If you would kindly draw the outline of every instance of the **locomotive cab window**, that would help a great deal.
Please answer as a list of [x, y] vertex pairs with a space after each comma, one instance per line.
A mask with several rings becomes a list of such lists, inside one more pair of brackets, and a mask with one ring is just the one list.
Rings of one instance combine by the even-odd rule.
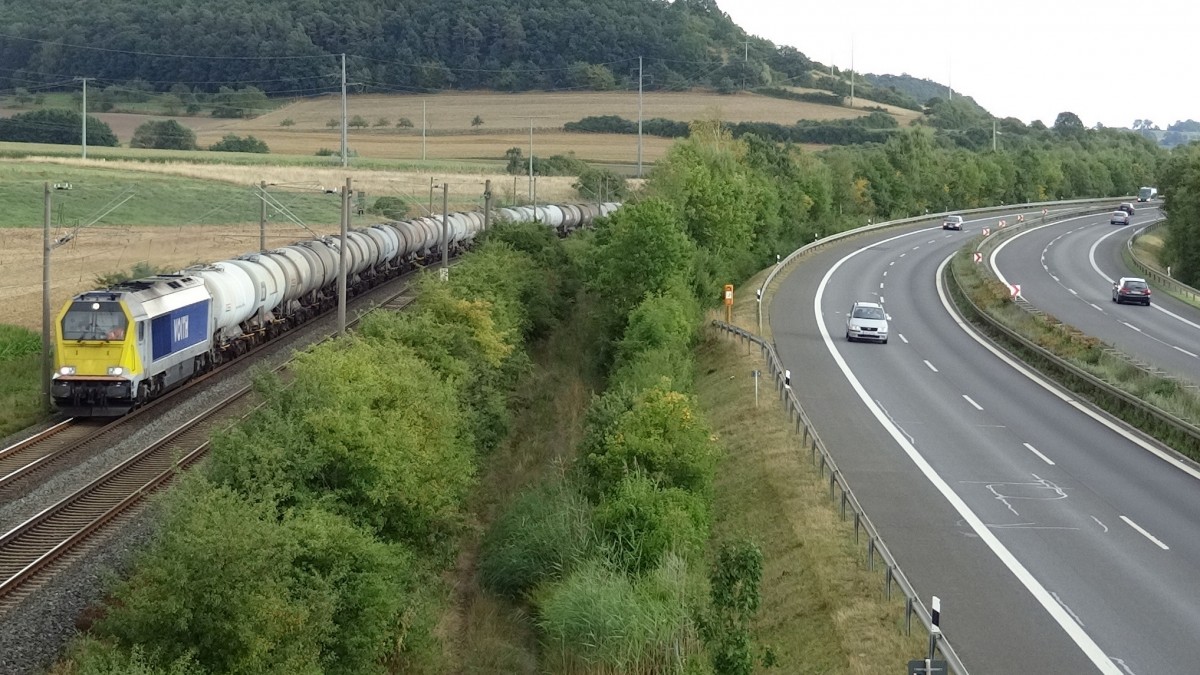
[[62, 339], [79, 341], [88, 340], [117, 341], [124, 340], [128, 322], [119, 302], [101, 302], [75, 301], [62, 320]]

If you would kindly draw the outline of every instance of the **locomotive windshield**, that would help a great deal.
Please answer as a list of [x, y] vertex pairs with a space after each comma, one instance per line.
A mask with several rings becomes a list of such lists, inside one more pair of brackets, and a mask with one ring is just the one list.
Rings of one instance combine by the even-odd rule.
[[63, 340], [92, 340], [119, 341], [124, 339], [127, 327], [127, 319], [118, 302], [99, 302], [75, 301], [63, 318], [61, 327]]

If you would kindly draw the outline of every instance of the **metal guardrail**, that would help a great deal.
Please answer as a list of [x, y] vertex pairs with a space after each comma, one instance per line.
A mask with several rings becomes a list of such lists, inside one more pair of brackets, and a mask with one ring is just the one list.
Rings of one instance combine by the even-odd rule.
[[1200, 304], [1200, 290], [1178, 281], [1167, 275], [1163, 274], [1149, 265], [1138, 257], [1134, 249], [1134, 244], [1139, 237], [1165, 224], [1166, 220], [1160, 220], [1144, 227], [1127, 242], [1127, 250], [1133, 266], [1148, 280], [1166, 289], [1168, 293], [1188, 298], [1194, 304]]
[[[1092, 398], [1097, 398], [1097, 394], [1109, 397], [1125, 407], [1147, 415], [1191, 442], [1193, 448], [1200, 448], [1200, 428], [1134, 396], [1127, 392], [1093, 375], [1035, 343], [1031, 340], [1002, 324], [978, 306], [963, 289], [952, 265], [948, 265], [945, 273], [952, 282], [951, 287], [964, 299], [974, 316], [1015, 344], [1033, 353], [1054, 368], [1090, 389]], [[1164, 375], [1132, 360], [1111, 348], [1108, 353], [1116, 354], [1132, 366], [1150, 375]], [[1041, 312], [1026, 301], [1014, 303], [1031, 315]], [[1063, 326], [1070, 330], [1075, 329], [1059, 322]], [[1078, 391], [1079, 387], [1070, 387]]]
[[1088, 199], [993, 206], [971, 209], [928, 214], [863, 226], [825, 237], [797, 249], [777, 263], [758, 289], [758, 305], [757, 309], [758, 333], [763, 334], [764, 316], [769, 322], [768, 309], [763, 308], [769, 305], [768, 293], [771, 284], [780, 272], [794, 263], [806, 254], [842, 240], [873, 231], [939, 218], [952, 214], [966, 214], [970, 215], [1018, 209], [1030, 209], [1066, 206], [1108, 204], [1120, 199], [1133, 199], [1120, 197], [1110, 197], [1097, 199]]
[[[742, 328], [713, 319], [712, 326], [744, 342], [757, 344], [774, 380], [777, 393], [788, 415], [789, 423], [795, 422], [797, 434], [802, 434], [801, 449], [809, 448], [812, 463], [824, 474], [828, 471], [830, 499], [840, 499], [840, 511], [843, 521], [847, 518], [848, 509], [853, 513], [855, 541], [860, 544], [860, 531], [867, 535], [867, 569], [874, 569], [877, 557], [884, 565], [885, 597], [891, 599], [893, 586], [898, 587], [905, 595], [905, 631], [910, 634], [913, 614], [917, 616], [928, 632], [932, 628], [930, 612], [921, 601], [915, 590], [884, 543], [880, 534], [868, 517], [790, 387], [785, 386], [783, 367], [773, 346], [762, 338]], [[931, 642], [955, 675], [967, 675], [967, 671], [940, 630], [931, 632]]]

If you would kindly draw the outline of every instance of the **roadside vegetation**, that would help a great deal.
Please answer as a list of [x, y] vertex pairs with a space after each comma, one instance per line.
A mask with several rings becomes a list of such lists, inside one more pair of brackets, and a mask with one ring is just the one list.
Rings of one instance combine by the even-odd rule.
[[[986, 270], [971, 261], [971, 246], [957, 253], [951, 263], [951, 294], [969, 318], [974, 316], [972, 305], [1006, 327], [1074, 366], [1141, 401], [1193, 425], [1200, 426], [1200, 393], [1186, 382], [1142, 367], [1113, 347], [1070, 326], [1047, 314], [1026, 311], [1011, 300], [1008, 289]], [[1194, 459], [1200, 460], [1200, 445], [1183, 433], [1115, 397], [1108, 395], [1058, 367], [1033, 350], [1028, 349], [976, 320], [981, 329], [1002, 341], [1024, 360], [1111, 413]]]
[[0, 323], [0, 366], [5, 372], [0, 389], [0, 437], [1, 438], [39, 422], [45, 415], [40, 403], [41, 389], [41, 337], [36, 333], [25, 328]]

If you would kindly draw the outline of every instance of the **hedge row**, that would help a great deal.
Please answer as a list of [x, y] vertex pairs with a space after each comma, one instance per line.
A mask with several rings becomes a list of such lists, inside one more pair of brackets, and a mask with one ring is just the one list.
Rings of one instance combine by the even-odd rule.
[[442, 651], [434, 635], [440, 573], [452, 558], [452, 539], [461, 530], [479, 459], [508, 433], [508, 397], [527, 364], [524, 339], [545, 329], [559, 303], [549, 300], [561, 283], [544, 264], [561, 256], [561, 244], [548, 232], [529, 224], [500, 227], [453, 271], [450, 283], [424, 279], [416, 308], [404, 313], [376, 312], [366, 318], [358, 335], [321, 345], [296, 358], [286, 385], [272, 376], [259, 379], [265, 406], [241, 424], [213, 439], [211, 460], [162, 501], [163, 526], [131, 576], [117, 585], [93, 631], [73, 648], [75, 670], [88, 673], [162, 672], [381, 673], [420, 667], [437, 672]]

